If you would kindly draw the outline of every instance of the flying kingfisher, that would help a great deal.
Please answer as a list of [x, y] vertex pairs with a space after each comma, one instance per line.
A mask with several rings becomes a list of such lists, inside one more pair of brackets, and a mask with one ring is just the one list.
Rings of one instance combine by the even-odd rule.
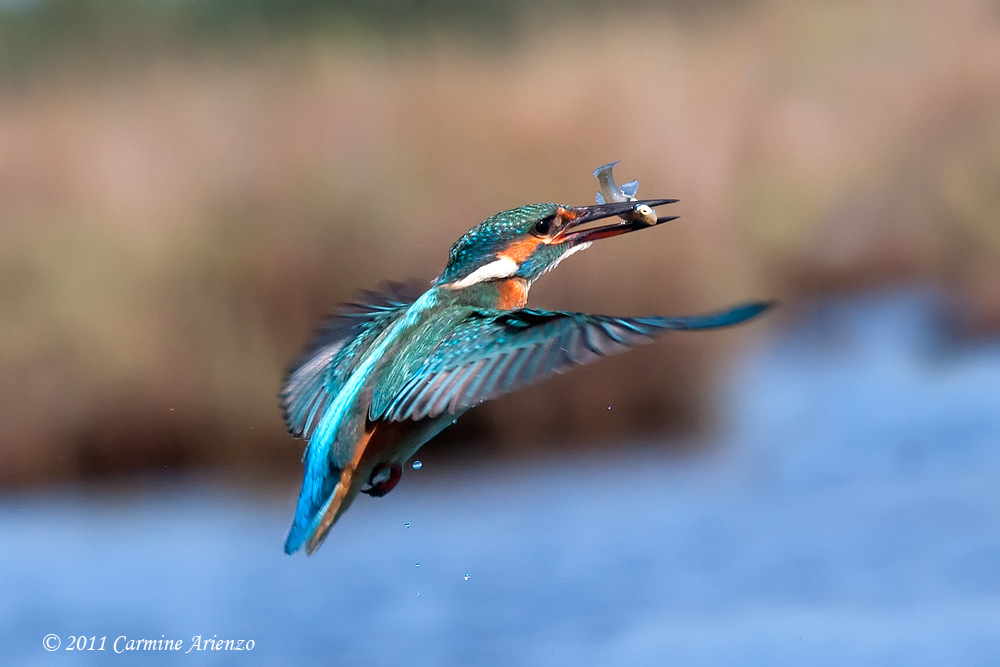
[[671, 199], [637, 200], [629, 196], [626, 201], [577, 207], [548, 203], [533, 204], [498, 213], [475, 226], [452, 246], [445, 271], [422, 293], [397, 285], [382, 294], [370, 292], [365, 300], [338, 312], [322, 326], [286, 379], [280, 399], [289, 432], [308, 441], [304, 456], [304, 479], [285, 549], [290, 555], [303, 547], [311, 555], [360, 492], [379, 497], [391, 491], [400, 479], [403, 465], [424, 444], [473, 406], [651, 339], [665, 331], [719, 328], [746, 322], [770, 307], [768, 302], [750, 302], [713, 314], [690, 317], [620, 317], [524, 308], [532, 283], [567, 257], [603, 239], [662, 224], [676, 217], [650, 217], [653, 208], [677, 202]]

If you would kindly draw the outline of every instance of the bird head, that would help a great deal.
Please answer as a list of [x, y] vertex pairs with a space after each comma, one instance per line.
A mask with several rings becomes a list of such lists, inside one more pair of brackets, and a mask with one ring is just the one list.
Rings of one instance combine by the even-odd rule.
[[[517, 278], [529, 284], [568, 256], [589, 246], [594, 241], [642, 229], [675, 219], [676, 216], [643, 219], [633, 213], [637, 207], [646, 206], [648, 212], [653, 207], [676, 202], [670, 198], [573, 207], [550, 203], [531, 204], [502, 212], [488, 218], [461, 237], [451, 248], [446, 269], [437, 281], [438, 286], [459, 289], [485, 282]], [[605, 224], [592, 224], [616, 216], [622, 216]]]

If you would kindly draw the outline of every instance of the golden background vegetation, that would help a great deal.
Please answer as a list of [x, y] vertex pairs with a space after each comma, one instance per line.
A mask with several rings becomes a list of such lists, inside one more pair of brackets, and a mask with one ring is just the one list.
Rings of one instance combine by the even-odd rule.
[[943, 284], [960, 303], [956, 326], [971, 336], [1000, 332], [1000, 4], [985, 1], [837, 3], [762, 0], [708, 5], [696, 11], [637, 3], [624, 12], [593, 2], [582, 11], [559, 4], [517, 5], [497, 14], [455, 14], [447, 3], [430, 3], [439, 12], [420, 22], [386, 4], [374, 16], [347, 4], [342, 12], [272, 14], [234, 12], [232, 3], [206, 3], [237, 14], [231, 21], [191, 12], [190, 3], [138, 3], [124, 14], [110, 3], [7, 3], [0, 17], [0, 263], [0, 476], [6, 486], [133, 470], [223, 465], [259, 477], [277, 465], [296, 470], [300, 448], [285, 432], [275, 400], [283, 372], [325, 311], [384, 280], [438, 275], [450, 244], [477, 221], [499, 210], [537, 201], [589, 204], [597, 187], [592, 168], [619, 158], [618, 180], [640, 179], [640, 195], [677, 197], [680, 220], [656, 231], [610, 241], [572, 260], [534, 287], [532, 304], [615, 314], [696, 313], [750, 298], [779, 298], [783, 312], [739, 331], [677, 336], [472, 411], [440, 445], [519, 455], [543, 446], [617, 445], [666, 430], [690, 430], [714, 422], [710, 388], [741, 349], [818, 295], [916, 281]]

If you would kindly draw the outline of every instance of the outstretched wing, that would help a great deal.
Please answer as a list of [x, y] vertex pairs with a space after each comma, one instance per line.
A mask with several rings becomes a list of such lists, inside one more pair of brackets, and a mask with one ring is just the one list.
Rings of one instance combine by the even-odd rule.
[[434, 348], [423, 365], [409, 377], [381, 414], [370, 414], [371, 418], [393, 421], [418, 420], [448, 412], [454, 413], [565, 371], [571, 368], [649, 341], [665, 331], [720, 328], [742, 323], [760, 314], [772, 304], [754, 301], [718, 313], [692, 317], [644, 317], [624, 318], [580, 313], [533, 310], [472, 309], [455, 329]]
[[379, 292], [367, 291], [355, 302], [347, 304], [320, 325], [301, 356], [288, 373], [280, 395], [285, 422], [291, 435], [308, 439], [329, 405], [342, 387], [359, 352], [365, 350], [424, 290], [415, 283], [387, 283]]

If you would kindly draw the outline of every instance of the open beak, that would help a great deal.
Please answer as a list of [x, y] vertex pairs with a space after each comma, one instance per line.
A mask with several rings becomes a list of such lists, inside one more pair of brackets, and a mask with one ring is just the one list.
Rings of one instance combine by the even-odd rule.
[[[655, 221], [641, 219], [634, 213], [638, 207], [645, 205], [651, 209], [658, 206], [675, 203], [677, 199], [654, 199], [576, 207], [561, 210], [560, 215], [566, 220], [562, 231], [553, 239], [552, 243], [563, 243], [568, 242], [574, 245], [582, 243], [586, 243], [650, 227], [676, 219], [678, 216], [655, 217]], [[590, 223], [608, 218], [619, 215], [621, 217], [608, 225], [586, 226]]]

